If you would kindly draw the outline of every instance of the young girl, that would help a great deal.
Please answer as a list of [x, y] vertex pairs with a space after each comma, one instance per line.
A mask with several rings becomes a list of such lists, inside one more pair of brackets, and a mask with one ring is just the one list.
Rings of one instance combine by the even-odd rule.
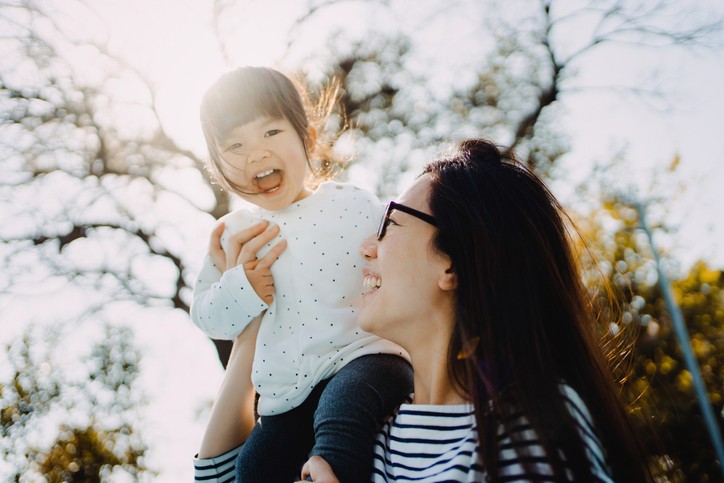
[[[323, 182], [313, 191], [308, 180], [318, 182], [334, 172], [335, 163], [325, 158], [312, 167], [311, 155], [319, 155], [317, 130], [310, 121], [310, 111], [328, 115], [335, 96], [322, 96], [326, 109], [307, 110], [303, 97], [289, 78], [272, 69], [244, 67], [223, 75], [206, 93], [201, 105], [201, 121], [210, 155], [210, 168], [220, 184], [255, 206], [226, 215], [212, 233], [209, 252], [196, 284], [191, 312], [192, 319], [209, 337], [237, 340], [195, 464], [197, 481], [232, 481], [235, 458], [238, 481], [286, 482], [295, 480], [309, 455], [322, 455], [344, 482], [370, 480], [375, 432], [385, 418], [412, 390], [412, 372], [401, 347], [365, 332], [356, 325], [356, 311], [363, 289], [359, 270], [363, 261], [356, 248], [374, 228], [382, 207], [372, 195], [349, 184]], [[247, 441], [249, 414], [248, 373], [259, 396], [257, 409], [260, 417]]]

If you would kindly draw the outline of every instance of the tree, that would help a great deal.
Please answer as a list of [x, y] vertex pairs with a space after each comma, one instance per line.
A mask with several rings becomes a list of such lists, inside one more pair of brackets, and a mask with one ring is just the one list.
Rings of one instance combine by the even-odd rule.
[[[590, 199], [598, 199], [599, 208], [576, 220], [589, 244], [584, 256], [590, 271], [585, 275], [589, 286], [601, 299], [600, 307], [618, 307], [618, 313], [603, 312], [600, 322], [601, 332], [607, 340], [612, 359], [618, 361], [614, 371], [621, 383], [625, 400], [629, 401], [637, 430], [652, 459], [651, 467], [664, 481], [717, 481], [722, 473], [694, 393], [692, 375], [685, 365], [680, 342], [674, 332], [672, 320], [658, 282], [657, 270], [648, 240], [641, 227], [637, 211], [630, 203], [631, 189], [621, 192], [622, 166], [620, 160], [598, 170], [581, 196]], [[714, 413], [721, 415], [724, 408], [722, 393], [724, 386], [724, 277], [722, 270], [713, 268], [702, 260], [685, 269], [669, 256], [665, 245], [663, 263], [683, 316]], [[657, 169], [650, 178], [648, 212], [653, 214], [655, 232], [670, 240], [675, 232], [669, 221], [668, 201], [684, 188], [677, 175], [680, 160], [677, 155], [665, 169]], [[724, 420], [719, 418], [719, 427], [724, 433]]]
[[[49, 482], [102, 482], [114, 473], [123, 473], [135, 479], [153, 473], [144, 463], [146, 448], [137, 429], [144, 398], [136, 386], [140, 353], [133, 345], [131, 329], [106, 326], [101, 340], [91, 347], [83, 367], [75, 367], [73, 372], [82, 376], [69, 376], [52, 354], [59, 340], [57, 330], [44, 333], [36, 326], [26, 330], [23, 335], [6, 347], [12, 374], [8, 381], [0, 383], [0, 457], [13, 469], [7, 480], [20, 481], [20, 476], [43, 475]], [[39, 444], [49, 436], [53, 436], [49, 443]]]
[[[722, 27], [722, 19], [680, 23], [673, 27], [661, 27], [666, 16], [690, 17], [677, 2], [662, 0], [638, 3], [613, 0], [580, 2], [567, 6], [544, 0], [518, 4], [494, 0], [450, 8], [425, 10], [410, 22], [403, 21], [401, 2], [376, 3], [375, 18], [381, 25], [345, 42], [345, 35], [339, 31], [332, 35], [324, 54], [314, 53], [304, 58], [305, 67], [321, 55], [328, 58], [321, 77], [337, 76], [343, 79], [345, 107], [355, 139], [360, 141], [360, 159], [376, 176], [378, 193], [386, 197], [396, 194], [398, 182], [408, 169], [416, 170], [432, 155], [440, 141], [454, 137], [479, 136], [490, 137], [516, 151], [517, 156], [545, 176], [550, 176], [557, 162], [569, 149], [565, 133], [556, 125], [561, 101], [586, 88], [576, 81], [580, 62], [613, 44], [623, 43], [642, 48], [655, 48], [684, 46], [691, 49], [708, 47]], [[443, 87], [433, 87], [438, 71], [428, 67], [454, 56], [450, 51], [432, 58], [423, 42], [438, 20], [453, 25], [475, 25], [474, 49], [446, 43], [447, 48], [460, 50], [460, 57], [471, 56], [456, 64], [443, 63], [440, 69], [460, 70], [460, 80], [450, 81]], [[629, 91], [643, 97], [664, 95], [651, 86], [630, 86]], [[330, 9], [342, 2], [320, 3], [304, 20], [311, 21], [325, 8]], [[401, 26], [391, 31], [386, 30], [385, 16], [396, 16]], [[582, 22], [591, 27], [585, 34], [576, 29]], [[291, 47], [285, 57], [298, 55]], [[320, 77], [314, 67], [307, 67], [315, 76]]]
[[[203, 228], [230, 210], [230, 197], [212, 183], [203, 167], [203, 155], [188, 149], [170, 134], [160, 113], [154, 78], [122, 54], [112, 41], [112, 32], [90, 26], [113, 24], [96, 11], [104, 3], [4, 0], [0, 5], [3, 56], [0, 62], [0, 170], [0, 203], [5, 214], [0, 227], [4, 296], [32, 286], [39, 294], [63, 284], [87, 291], [76, 315], [91, 324], [121, 305], [187, 311], [198, 261], [188, 248], [208, 236]], [[530, 1], [523, 10], [512, 11], [506, 2], [462, 2], [442, 8], [426, 5], [411, 9], [407, 0], [364, 2], [327, 1], [299, 4], [278, 63], [301, 77], [317, 92], [335, 76], [342, 82], [342, 108], [333, 122], [351, 127], [336, 145], [341, 151], [357, 153], [347, 176], [368, 175], [380, 196], [393, 196], [406, 173], [417, 171], [444, 138], [482, 134], [512, 146], [527, 163], [550, 178], [560, 157], [568, 150], [566, 136], [557, 125], [559, 102], [582, 87], [575, 84], [578, 62], [611, 42], [692, 46], [704, 44], [720, 23], [707, 21], [675, 28], [661, 28], [661, 19], [678, 8], [675, 2], [664, 0], [636, 3], [615, 0], [592, 0], [567, 11], [549, 1]], [[476, 34], [465, 52], [467, 59], [454, 67], [466, 75], [440, 83], [426, 40], [442, 20], [472, 27]], [[210, 1], [211, 31], [217, 42], [219, 56], [228, 64], [243, 63], [245, 43], [237, 41], [239, 21], [254, 22], [258, 19], [245, 13], [262, 7], [253, 2]], [[566, 36], [583, 20], [591, 26], [591, 35], [571, 45]], [[312, 46], [302, 42], [311, 30], [320, 30], [329, 43]], [[353, 22], [340, 12], [354, 2], [358, 15]], [[228, 344], [217, 343], [221, 361], [228, 357]], [[369, 25], [353, 33], [348, 26], [362, 24], [370, 17]], [[93, 435], [70, 434], [69, 439], [93, 439]], [[69, 321], [59, 316], [59, 327]]]

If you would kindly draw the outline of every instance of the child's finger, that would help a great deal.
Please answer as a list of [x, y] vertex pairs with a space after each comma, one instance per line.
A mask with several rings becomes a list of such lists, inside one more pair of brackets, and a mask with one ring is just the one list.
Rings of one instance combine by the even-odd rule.
[[248, 271], [253, 270], [255, 269], [259, 262], [259, 260], [255, 259], [247, 262], [243, 263], [242, 267], [243, 265], [244, 270]]
[[258, 251], [277, 236], [280, 230], [277, 225], [269, 225], [269, 227], [265, 230], [245, 243], [241, 248], [238, 258], [238, 263], [243, 263], [256, 258]]
[[225, 226], [224, 222], [220, 222], [212, 231], [210, 235], [209, 244], [210, 250], [219, 251], [223, 251], [221, 243], [221, 237], [223, 233]]
[[220, 222], [211, 232], [209, 243], [209, 255], [215, 267], [222, 272], [225, 270], [225, 259], [226, 257], [221, 242], [221, 236], [224, 230], [225, 226], [223, 222]]
[[241, 250], [241, 246], [235, 243], [228, 244], [228, 248], [225, 254], [225, 259], [227, 268], [231, 268], [237, 265], [237, 261], [239, 254]]
[[269, 222], [265, 220], [262, 220], [234, 234], [229, 238], [229, 242], [240, 246], [244, 245], [252, 239], [257, 236], [265, 230], [269, 224]]
[[269, 268], [278, 258], [285, 249], [287, 245], [287, 241], [284, 239], [282, 239], [269, 250], [265, 256], [261, 259], [256, 267], [259, 268]]
[[[254, 238], [266, 228], [268, 223], [265, 219], [255, 224], [230, 236], [226, 256], [227, 267], [232, 267], [242, 263], [240, 256], [241, 251], [243, 247], [249, 240]], [[255, 258], [253, 256], [247, 258], [245, 261]]]

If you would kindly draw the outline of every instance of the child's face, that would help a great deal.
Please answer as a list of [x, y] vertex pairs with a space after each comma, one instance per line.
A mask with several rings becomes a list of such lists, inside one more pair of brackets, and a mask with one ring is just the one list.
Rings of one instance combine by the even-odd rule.
[[[222, 170], [225, 177], [232, 183], [241, 189], [236, 191], [242, 198], [262, 208], [269, 210], [281, 210], [309, 195], [310, 191], [305, 186], [306, 171], [308, 165], [303, 143], [291, 123], [286, 118], [276, 119], [264, 116], [245, 124], [234, 128], [218, 147], [222, 160]], [[310, 132], [310, 145], [314, 140]]]

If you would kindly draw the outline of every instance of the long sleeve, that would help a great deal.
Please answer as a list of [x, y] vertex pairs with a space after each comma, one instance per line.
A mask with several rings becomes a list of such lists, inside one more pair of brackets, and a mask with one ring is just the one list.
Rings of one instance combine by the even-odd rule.
[[222, 275], [212, 262], [210, 257], [206, 256], [202, 269], [195, 284], [191, 309], [191, 317], [194, 323], [210, 337], [217, 339], [235, 339], [251, 321], [263, 311], [268, 308], [267, 304], [257, 295], [247, 278], [242, 267], [238, 266], [228, 270]]
[[258, 411], [260, 415], [281, 414], [301, 405], [317, 384], [333, 375], [350, 361], [367, 354], [398, 354], [405, 357], [404, 348], [363, 331], [356, 323], [357, 309], [360, 305], [363, 293], [361, 268], [365, 263], [358, 250], [359, 245], [376, 229], [382, 209], [380, 203], [372, 194], [348, 184], [325, 182], [311, 195], [281, 210], [274, 211], [252, 206], [232, 212], [221, 219], [226, 227], [220, 241], [225, 253], [231, 249], [232, 235], [248, 228], [262, 219], [279, 226], [280, 234], [256, 253], [260, 260], [282, 238], [289, 244], [270, 268], [274, 283], [274, 301], [267, 306], [256, 296], [241, 267], [220, 273], [207, 258], [195, 284], [191, 311], [192, 319], [204, 332], [215, 338], [230, 339], [239, 335], [252, 319], [263, 314], [257, 338], [252, 374], [252, 381], [259, 396]]

